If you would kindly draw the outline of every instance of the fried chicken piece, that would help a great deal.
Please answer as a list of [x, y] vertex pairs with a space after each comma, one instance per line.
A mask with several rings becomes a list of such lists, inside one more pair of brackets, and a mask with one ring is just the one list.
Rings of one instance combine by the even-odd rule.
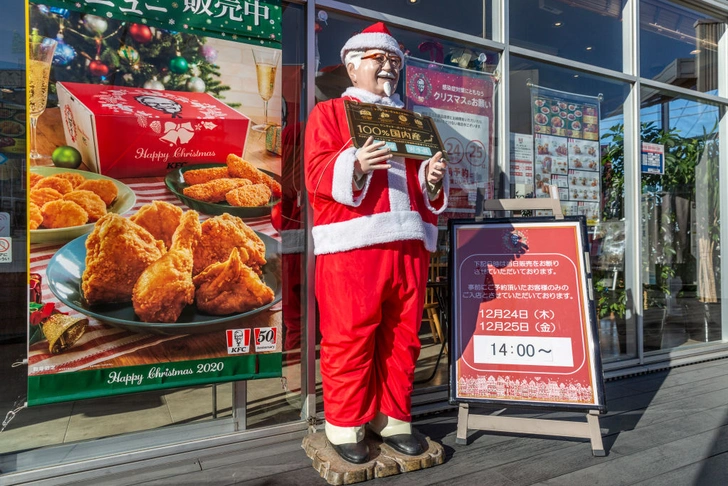
[[157, 200], [143, 206], [133, 215], [129, 219], [143, 227], [152, 234], [155, 238], [164, 242], [166, 248], [170, 248], [175, 231], [179, 225], [183, 212], [181, 208], [167, 202]]
[[42, 175], [32, 172], [30, 174], [30, 179], [29, 184], [30, 182], [30, 187], [33, 188], [40, 180], [44, 179], [44, 175], [43, 177]]
[[72, 201], [56, 200], [44, 204], [41, 208], [41, 213], [43, 217], [43, 226], [49, 229], [70, 227], [82, 225], [88, 223], [88, 213], [79, 205]]
[[217, 203], [225, 200], [225, 197], [228, 192], [238, 187], [252, 184], [249, 180], [237, 178], [225, 178], [221, 179], [217, 179], [204, 183], [183, 188], [184, 195], [200, 201], [212, 203]]
[[131, 300], [133, 288], [140, 275], [151, 264], [163, 256], [166, 252], [163, 242], [156, 239], [144, 228], [115, 213], [108, 213], [97, 221], [86, 242], [86, 253], [85, 268], [82, 278], [82, 290], [88, 304], [127, 302]]
[[184, 172], [184, 180], [186, 184], [191, 185], [203, 184], [212, 180], [224, 178], [230, 178], [227, 167], [213, 167], [215, 168], [192, 169]]
[[55, 189], [55, 190], [64, 195], [72, 191], [73, 189], [72, 183], [63, 178], [54, 175], [54, 176], [45, 177], [41, 180], [40, 180], [35, 184], [34, 189], [49, 188]]
[[106, 179], [88, 179], [75, 188], [81, 190], [88, 190], [95, 193], [103, 200], [107, 207], [111, 205], [118, 195], [118, 189], [114, 182]]
[[29, 229], [32, 230], [38, 229], [41, 225], [43, 221], [43, 216], [39, 207], [35, 203], [31, 202], [29, 204], [29, 213], [28, 211], [29, 219]]
[[82, 175], [78, 173], [74, 172], [62, 172], [54, 175], [57, 177], [68, 180], [71, 184], [73, 188], [77, 187], [81, 184], [86, 181], [86, 178]]
[[87, 190], [74, 190], [62, 196], [65, 201], [72, 201], [79, 205], [88, 213], [88, 222], [95, 222], [107, 213], [106, 203], [95, 193]]
[[194, 262], [193, 275], [197, 275], [210, 265], [216, 263], [226, 261], [234, 248], [244, 248], [249, 256], [244, 263], [250, 267], [257, 273], [261, 273], [260, 268], [266, 263], [265, 254], [265, 243], [239, 218], [226, 213], [225, 214], [211, 218], [202, 223], [202, 235], [194, 253]]
[[199, 310], [215, 315], [222, 315], [245, 312], [272, 302], [274, 298], [274, 291], [268, 287], [252, 269], [243, 263], [243, 259], [247, 256], [244, 249], [233, 248], [229, 258], [224, 262], [212, 264], [192, 280], [197, 288], [195, 295], [196, 305]]
[[29, 198], [34, 203], [41, 208], [45, 203], [56, 200], [60, 200], [63, 198], [63, 194], [54, 189], [50, 188], [43, 188], [39, 189], [35, 189], [31, 190]]
[[254, 184], [262, 183], [268, 186], [275, 197], [281, 197], [282, 193], [282, 188], [280, 184], [267, 174], [258, 169], [249, 162], [233, 154], [229, 154], [226, 159], [226, 163], [228, 167], [228, 171], [231, 177], [244, 178], [249, 180]]
[[267, 204], [271, 196], [271, 191], [269, 187], [263, 184], [253, 184], [235, 189], [226, 194], [226, 200], [231, 206], [248, 207], [257, 207]]
[[195, 287], [192, 280], [193, 252], [201, 233], [199, 215], [196, 211], [187, 211], [181, 217], [179, 225], [174, 233], [169, 251], [143, 271], [133, 288], [132, 300], [135, 312], [143, 322], [176, 322], [185, 306], [194, 303]]

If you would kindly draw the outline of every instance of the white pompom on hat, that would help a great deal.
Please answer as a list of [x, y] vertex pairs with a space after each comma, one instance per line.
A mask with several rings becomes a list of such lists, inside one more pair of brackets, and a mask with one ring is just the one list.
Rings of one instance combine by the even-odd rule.
[[341, 57], [342, 63], [345, 63], [345, 56], [350, 51], [365, 51], [369, 49], [380, 49], [398, 55], [402, 61], [404, 56], [396, 40], [383, 22], [378, 22], [366, 28], [360, 33], [353, 36], [347, 41], [341, 51]]

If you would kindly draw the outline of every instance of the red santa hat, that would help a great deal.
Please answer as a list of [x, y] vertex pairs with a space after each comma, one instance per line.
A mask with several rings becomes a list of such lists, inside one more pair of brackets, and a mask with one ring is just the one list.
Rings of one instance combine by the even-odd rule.
[[347, 41], [341, 51], [341, 57], [342, 63], [345, 63], [346, 54], [350, 51], [365, 51], [369, 49], [380, 49], [398, 55], [403, 61], [403, 54], [396, 40], [383, 22], [378, 22], [366, 28], [360, 33], [353, 36]]

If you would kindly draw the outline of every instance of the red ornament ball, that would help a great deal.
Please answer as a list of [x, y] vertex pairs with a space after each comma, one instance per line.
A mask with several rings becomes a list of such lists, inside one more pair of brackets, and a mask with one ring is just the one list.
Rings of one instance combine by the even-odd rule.
[[145, 44], [151, 41], [153, 36], [151, 29], [146, 25], [134, 23], [130, 26], [128, 31], [130, 36], [138, 43]]
[[315, 24], [315, 33], [320, 33], [323, 29], [323, 28], [317, 21]]
[[277, 231], [281, 231], [282, 227], [282, 211], [281, 202], [279, 202], [271, 208], [271, 224]]
[[108, 75], [109, 71], [109, 67], [101, 61], [97, 60], [92, 60], [89, 65], [89, 69], [90, 73], [94, 76], [102, 77]]

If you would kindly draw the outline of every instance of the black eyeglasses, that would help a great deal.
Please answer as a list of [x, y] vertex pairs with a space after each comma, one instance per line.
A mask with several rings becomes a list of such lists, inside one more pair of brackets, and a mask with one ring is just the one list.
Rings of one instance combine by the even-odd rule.
[[378, 63], [381, 66], [385, 66], [383, 65], [389, 60], [390, 66], [394, 69], [398, 69], [401, 67], [402, 61], [398, 56], [394, 55], [388, 55], [381, 53], [377, 53], [365, 56], [360, 59], [371, 59]]

